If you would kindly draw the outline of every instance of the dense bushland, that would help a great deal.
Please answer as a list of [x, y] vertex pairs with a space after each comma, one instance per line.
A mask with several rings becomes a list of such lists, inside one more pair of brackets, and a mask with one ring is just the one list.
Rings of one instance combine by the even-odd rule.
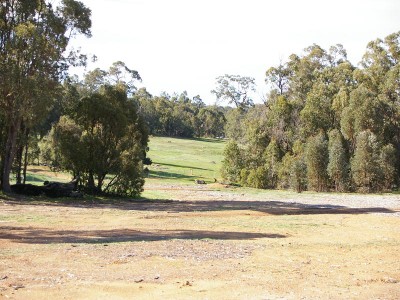
[[359, 67], [355, 67], [348, 61], [346, 51], [340, 44], [325, 50], [315, 44], [305, 49], [301, 55], [292, 54], [287, 61], [266, 71], [266, 82], [271, 89], [263, 104], [236, 109], [227, 116], [227, 134], [233, 141], [227, 145], [222, 173], [227, 180], [239, 182], [243, 185], [258, 188], [293, 188], [299, 191], [306, 189], [316, 191], [350, 191], [354, 190], [366, 192], [389, 190], [399, 185], [400, 129], [400, 33], [394, 33], [383, 39], [378, 39], [369, 43]]

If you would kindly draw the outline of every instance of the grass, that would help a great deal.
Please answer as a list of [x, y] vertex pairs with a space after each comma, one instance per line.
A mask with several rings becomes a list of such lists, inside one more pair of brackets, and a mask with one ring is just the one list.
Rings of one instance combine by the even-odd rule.
[[184, 139], [164, 137], [151, 137], [149, 145], [150, 150], [147, 155], [152, 159], [153, 163], [149, 168], [151, 179], [163, 179], [163, 182], [174, 182], [183, 184], [192, 183], [196, 179], [200, 179], [204, 180], [208, 183], [220, 178], [220, 170], [223, 157], [223, 150], [225, 146], [225, 141], [216, 139]]

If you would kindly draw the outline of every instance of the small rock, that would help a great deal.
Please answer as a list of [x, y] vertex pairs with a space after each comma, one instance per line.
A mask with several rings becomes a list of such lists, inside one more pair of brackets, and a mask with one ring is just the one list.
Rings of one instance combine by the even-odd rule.
[[135, 283], [139, 283], [144, 281], [144, 279], [137, 279], [139, 280], [134, 280]]

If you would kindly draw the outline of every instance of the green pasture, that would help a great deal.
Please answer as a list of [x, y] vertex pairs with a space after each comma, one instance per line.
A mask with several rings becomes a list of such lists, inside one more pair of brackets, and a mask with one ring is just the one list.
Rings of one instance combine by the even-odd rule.
[[147, 168], [150, 170], [149, 179], [162, 179], [165, 181], [171, 181], [178, 182], [183, 184], [191, 182], [192, 184], [195, 179], [205, 180], [207, 183], [214, 182], [214, 179], [220, 179], [220, 173], [221, 163], [223, 159], [223, 151], [226, 141], [218, 139], [184, 139], [164, 137], [150, 137], [148, 157], [152, 159], [153, 164]]

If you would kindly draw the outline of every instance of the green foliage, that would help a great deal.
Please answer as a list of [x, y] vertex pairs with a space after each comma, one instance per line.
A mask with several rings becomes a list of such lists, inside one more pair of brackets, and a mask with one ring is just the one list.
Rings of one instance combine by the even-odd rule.
[[225, 116], [226, 116], [226, 120], [225, 129], [224, 127], [225, 135], [229, 138], [238, 141], [243, 141], [244, 139], [246, 129], [243, 126], [243, 124], [245, 116], [239, 109], [231, 109], [229, 110], [228, 110]]
[[244, 111], [246, 110], [254, 104], [249, 94], [255, 91], [255, 79], [250, 77], [246, 77], [238, 75], [230, 75], [226, 74], [217, 78], [217, 85], [216, 89], [211, 91], [212, 93], [216, 95], [217, 99], [226, 101], [230, 104], [234, 104], [238, 108]]
[[292, 159], [289, 160], [290, 164], [289, 169], [289, 181], [290, 187], [300, 193], [301, 192], [307, 189], [307, 166], [305, 160], [305, 146], [300, 140], [296, 140], [293, 146], [293, 154]]
[[317, 135], [309, 138], [306, 145], [305, 156], [305, 160], [307, 168], [307, 173], [308, 189], [320, 192], [327, 190], [327, 186], [328, 176], [327, 172], [328, 158], [328, 141], [327, 141], [324, 133], [321, 132]]
[[278, 180], [277, 187], [281, 189], [289, 189], [291, 185], [291, 169], [295, 159], [293, 155], [289, 152], [287, 152], [283, 157], [280, 166], [278, 170]]
[[290, 182], [291, 188], [295, 190], [299, 193], [307, 189], [307, 167], [303, 157], [295, 157], [293, 161], [290, 171]]
[[[290, 55], [288, 61], [268, 69], [266, 73], [266, 82], [271, 89], [262, 105], [244, 109], [239, 108], [228, 112], [226, 130], [227, 136], [241, 143], [243, 148], [242, 153], [241, 184], [250, 186], [265, 188], [293, 188], [299, 191], [306, 189], [321, 191], [332, 189], [343, 191], [356, 189], [364, 191], [377, 191], [390, 188], [399, 181], [400, 169], [398, 159], [400, 152], [400, 32], [396, 32], [383, 39], [378, 39], [369, 43], [361, 64], [363, 68], [356, 68], [347, 59], [347, 54], [342, 45], [335, 45], [327, 51], [315, 44], [305, 49], [303, 53]], [[223, 86], [229, 84], [226, 77]], [[329, 143], [326, 137], [329, 133]]]
[[44, 149], [51, 160], [53, 166], [73, 172], [74, 176], [79, 176], [84, 184], [91, 191], [115, 193], [121, 195], [136, 196], [141, 192], [144, 182], [142, 172], [143, 168], [142, 162], [147, 144], [147, 132], [142, 120], [137, 113], [135, 104], [127, 99], [126, 90], [115, 86], [101, 86], [99, 91], [77, 100], [76, 110], [71, 111], [70, 116], [62, 116], [59, 121], [53, 128], [52, 133], [48, 138], [53, 147]]
[[358, 190], [364, 192], [370, 192], [375, 190], [378, 188], [382, 174], [379, 162], [379, 144], [376, 135], [370, 131], [364, 131], [359, 133], [356, 139], [356, 147], [355, 151], [354, 156], [351, 161], [351, 167], [353, 178]]
[[159, 96], [151, 96], [145, 89], [141, 89], [134, 94], [132, 99], [136, 103], [140, 114], [148, 125], [150, 134], [159, 136], [190, 137], [219, 137], [224, 136], [224, 126], [226, 122], [223, 109], [216, 106], [205, 106], [199, 96], [189, 99], [185, 91], [179, 95], [170, 96], [166, 94]]
[[383, 174], [382, 183], [385, 189], [391, 189], [393, 184], [397, 181], [396, 174], [396, 169], [398, 166], [398, 161], [397, 152], [395, 148], [392, 144], [388, 144], [388, 145], [383, 146], [380, 153], [380, 160], [379, 160], [382, 173]]
[[241, 170], [243, 166], [243, 160], [241, 151], [238, 145], [235, 141], [230, 141], [226, 146], [223, 153], [224, 159], [222, 163], [221, 174], [222, 178], [231, 182], [240, 182], [240, 176]]
[[265, 164], [264, 167], [266, 171], [266, 182], [265, 186], [269, 188], [276, 188], [278, 183], [278, 178], [279, 170], [281, 166], [280, 157], [280, 150], [276, 141], [272, 140], [269, 144], [265, 150], [264, 155]]
[[248, 174], [247, 173], [247, 178], [245, 183], [246, 186], [260, 189], [264, 189], [268, 187], [269, 176], [268, 175], [268, 170], [264, 167], [258, 167], [258, 168], [250, 170]]
[[336, 129], [329, 132], [329, 142], [328, 146], [329, 156], [329, 162], [327, 167], [327, 171], [330, 178], [335, 187], [335, 191], [343, 192], [347, 190], [348, 186], [349, 178], [348, 174], [349, 170], [349, 165], [345, 147], [343, 137], [340, 131]]

